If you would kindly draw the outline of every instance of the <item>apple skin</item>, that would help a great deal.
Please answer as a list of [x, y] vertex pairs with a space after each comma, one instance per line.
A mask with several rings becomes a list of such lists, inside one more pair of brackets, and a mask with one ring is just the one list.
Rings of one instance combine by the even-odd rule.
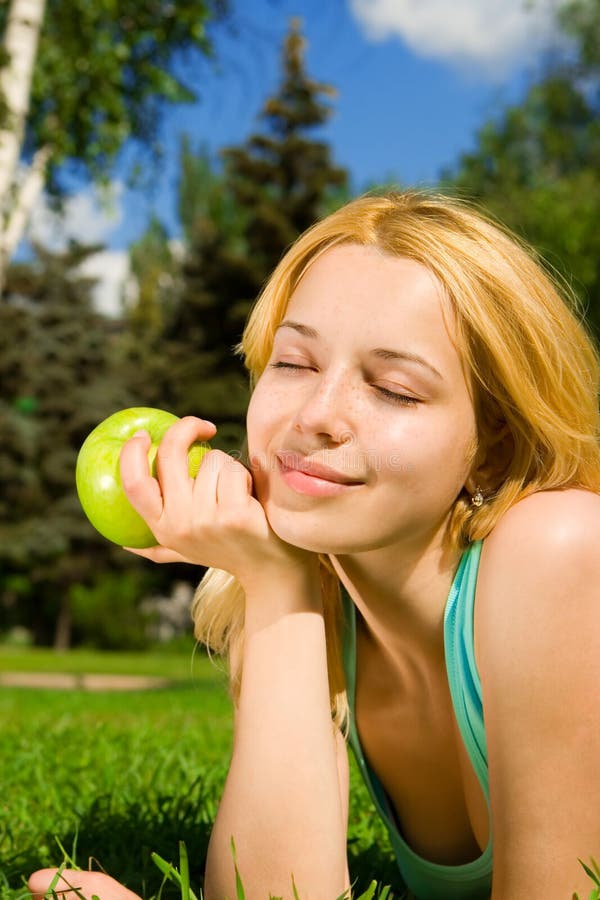
[[[156, 455], [159, 444], [168, 428], [178, 420], [177, 416], [162, 410], [146, 407], [133, 407], [116, 412], [103, 421], [88, 435], [79, 452], [76, 467], [76, 483], [78, 496], [86, 516], [99, 533], [109, 540], [121, 546], [136, 548], [145, 548], [154, 546], [158, 543], [145, 521], [132, 507], [122, 487], [119, 469], [119, 458], [122, 447], [138, 430], [145, 429], [151, 435], [152, 445], [148, 453], [149, 471], [154, 477], [156, 473]], [[189, 449], [188, 462], [190, 477], [196, 477], [203, 456], [211, 447], [207, 444], [196, 442]]]

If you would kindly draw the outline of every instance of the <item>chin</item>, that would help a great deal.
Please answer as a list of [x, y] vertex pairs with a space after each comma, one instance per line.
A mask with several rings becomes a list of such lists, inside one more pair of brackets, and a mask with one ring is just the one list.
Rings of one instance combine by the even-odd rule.
[[343, 555], [367, 551], [379, 546], [379, 542], [366, 542], [364, 531], [359, 534], [344, 534], [338, 522], [329, 524], [322, 521], [317, 521], [317, 517], [304, 513], [284, 511], [276, 507], [270, 509], [266, 506], [265, 511], [270, 527], [279, 538], [289, 544], [303, 550], [325, 555]]

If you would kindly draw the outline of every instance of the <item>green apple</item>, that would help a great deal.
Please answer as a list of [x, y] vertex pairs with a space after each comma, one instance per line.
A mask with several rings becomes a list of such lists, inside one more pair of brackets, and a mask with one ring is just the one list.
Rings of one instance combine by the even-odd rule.
[[[158, 447], [167, 429], [178, 420], [177, 416], [162, 410], [144, 407], [134, 407], [114, 413], [97, 426], [85, 440], [78, 454], [76, 469], [76, 483], [79, 500], [88, 519], [100, 534], [119, 545], [135, 548], [144, 548], [156, 545], [157, 541], [146, 523], [131, 505], [122, 487], [119, 470], [119, 458], [122, 447], [138, 430], [144, 429], [150, 433], [152, 443], [148, 456], [150, 474], [156, 476], [156, 455]], [[190, 476], [195, 478], [204, 454], [210, 449], [210, 445], [197, 442], [190, 447], [188, 454], [188, 464]]]

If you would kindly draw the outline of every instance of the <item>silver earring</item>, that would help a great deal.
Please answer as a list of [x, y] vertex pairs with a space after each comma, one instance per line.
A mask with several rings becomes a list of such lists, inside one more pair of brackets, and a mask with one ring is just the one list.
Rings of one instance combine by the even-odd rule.
[[475, 492], [471, 498], [471, 505], [476, 508], [480, 508], [484, 502], [484, 496], [482, 490], [478, 485]]

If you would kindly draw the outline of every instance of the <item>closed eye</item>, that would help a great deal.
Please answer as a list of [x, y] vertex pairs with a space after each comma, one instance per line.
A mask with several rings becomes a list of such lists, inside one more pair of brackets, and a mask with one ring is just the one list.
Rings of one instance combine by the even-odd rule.
[[[395, 392], [380, 386], [374, 385], [374, 389], [378, 392], [382, 399], [399, 405], [408, 406], [416, 405], [423, 402], [415, 397]], [[308, 366], [304, 366], [282, 361], [269, 364], [269, 367], [275, 369], [300, 370], [309, 370], [314, 367]]]
[[301, 366], [297, 364], [294, 364], [286, 362], [282, 361], [270, 364], [269, 368], [281, 368], [298, 369], [302, 369], [313, 368], [308, 366]]
[[385, 398], [394, 403], [407, 406], [421, 403], [422, 401], [417, 398], [410, 395], [406, 395], [391, 391], [385, 388], [378, 386], [374, 386], [377, 391]]

